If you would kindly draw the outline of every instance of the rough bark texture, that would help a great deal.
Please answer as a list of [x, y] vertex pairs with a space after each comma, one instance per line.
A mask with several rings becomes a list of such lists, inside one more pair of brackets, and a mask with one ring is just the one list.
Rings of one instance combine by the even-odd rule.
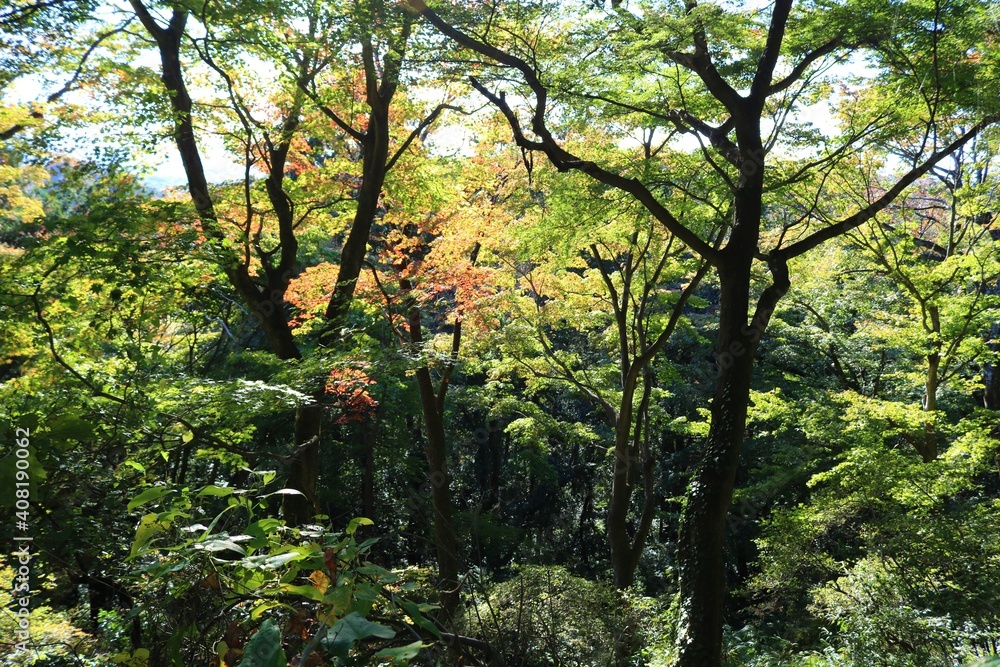
[[687, 494], [687, 504], [682, 518], [678, 555], [681, 608], [678, 664], [684, 666], [720, 665], [725, 590], [724, 579], [724, 532], [743, 440], [753, 362], [751, 341], [745, 333], [748, 307], [749, 271], [736, 269], [721, 274], [721, 299], [716, 390], [711, 406], [711, 425], [705, 449]]

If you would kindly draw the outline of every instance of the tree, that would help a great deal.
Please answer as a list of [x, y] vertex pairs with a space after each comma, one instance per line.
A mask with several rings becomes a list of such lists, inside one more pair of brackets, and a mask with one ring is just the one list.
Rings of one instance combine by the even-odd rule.
[[[119, 511], [143, 471], [182, 481], [189, 467], [190, 446], [213, 441], [232, 453], [239, 448], [211, 436], [212, 429], [225, 429], [189, 403], [180, 406], [168, 392], [148, 380], [167, 369], [178, 371], [176, 350], [197, 336], [208, 314], [189, 299], [204, 283], [206, 263], [176, 261], [176, 250], [195, 241], [177, 221], [177, 206], [144, 198], [131, 177], [112, 163], [94, 165], [62, 165], [61, 180], [47, 188], [44, 232], [22, 233], [20, 247], [5, 255], [3, 265], [4, 361], [9, 363], [1, 397], [4, 414], [34, 433], [32, 511], [40, 526], [56, 526], [39, 536], [39, 546], [48, 555], [38, 562], [60, 576], [52, 594], [56, 599], [77, 596], [77, 586], [87, 586], [90, 631], [100, 633], [99, 613], [134, 608], [133, 592], [124, 580], [122, 561], [128, 555], [120, 536], [134, 527]], [[129, 632], [134, 649], [143, 639], [141, 618], [133, 613]], [[181, 366], [193, 372], [193, 351], [180, 356]], [[14, 475], [13, 458], [3, 463], [3, 476]]]
[[[445, 401], [460, 354], [463, 328], [463, 308], [459, 304], [453, 317], [447, 352], [435, 379], [432, 373], [433, 347], [423, 320], [427, 316], [425, 311], [437, 301], [445, 301], [440, 292], [466, 292], [454, 299], [468, 306], [474, 301], [473, 273], [480, 246], [475, 240], [468, 259], [448, 266], [440, 265], [427, 255], [432, 253], [428, 238], [442, 234], [435, 227], [450, 216], [441, 211], [408, 210], [413, 206], [397, 202], [397, 210], [392, 217], [395, 224], [386, 241], [381, 269], [374, 264], [368, 264], [383, 300], [386, 317], [403, 353], [415, 361], [414, 373], [419, 396], [433, 511], [433, 534], [439, 574], [437, 586], [441, 594], [442, 612], [452, 622], [460, 600], [461, 583], [459, 577], [461, 559], [460, 546], [455, 527], [450, 474], [448, 467], [449, 450], [445, 408]], [[412, 182], [407, 190], [410, 199], [420, 199], [421, 186]], [[394, 278], [394, 286], [385, 284], [385, 277]], [[446, 251], [447, 261], [456, 259]]]
[[[302, 110], [302, 95], [295, 93], [279, 124], [276, 140], [272, 140], [269, 131], [257, 125], [226, 72], [222, 73], [246, 134], [247, 157], [256, 149], [264, 148], [269, 170], [266, 190], [278, 227], [276, 247], [265, 249], [260, 242], [260, 233], [253, 237], [254, 211], [249, 201], [238, 239], [243, 249], [242, 258], [229, 244], [214, 203], [196, 139], [193, 111], [194, 104], [186, 85], [181, 53], [189, 11], [183, 8], [172, 8], [169, 22], [163, 28], [140, 0], [134, 0], [131, 4], [142, 25], [155, 41], [160, 55], [162, 83], [168, 94], [174, 122], [173, 137], [184, 166], [190, 194], [206, 236], [216, 248], [223, 270], [233, 287], [257, 319], [275, 355], [282, 359], [297, 359], [303, 356], [292, 336], [284, 304], [284, 294], [293, 275], [297, 258], [296, 221], [292, 201], [284, 191], [285, 163]], [[321, 407], [315, 403], [297, 409], [294, 444], [298, 456], [292, 461], [289, 485], [302, 493], [302, 499], [286, 503], [286, 515], [293, 523], [303, 523], [316, 511], [314, 446], [318, 447]], [[316, 54], [307, 46], [297, 53], [299, 65], [295, 84], [303, 85], [317, 75], [319, 64]], [[209, 25], [202, 52], [209, 64], [222, 71], [211, 55], [213, 26]], [[251, 272], [251, 255], [261, 264], [264, 281], [259, 285]], [[255, 130], [263, 133], [263, 148], [257, 144]], [[248, 163], [246, 181], [248, 191], [251, 184]], [[309, 27], [314, 34], [317, 26], [314, 20]]]
[[[653, 415], [662, 399], [663, 385], [656, 377], [655, 362], [668, 343], [708, 268], [693, 262], [680, 243], [642, 210], [613, 193], [591, 193], [589, 213], [582, 216], [577, 207], [578, 192], [586, 183], [560, 181], [538, 167], [532, 171], [532, 208], [538, 211], [533, 221], [520, 217], [507, 231], [517, 251], [506, 258], [524, 293], [508, 327], [508, 352], [515, 363], [513, 374], [537, 385], [562, 384], [566, 391], [579, 394], [594, 409], [611, 433], [608, 450], [612, 468], [606, 528], [615, 585], [622, 590], [631, 586], [660, 502], [654, 491], [658, 483], [656, 451], [649, 445], [661, 436]], [[681, 192], [677, 204], [692, 219], [700, 215], [715, 215], [712, 210], [702, 211]], [[597, 130], [592, 130], [590, 151], [608, 155], [614, 148], [594, 140]]]
[[[997, 7], [980, 0], [845, 0], [709, 5], [667, 0], [441, 3], [440, 14], [376, 0], [206, 3], [169, 0], [102, 5], [55, 0], [0, 9], [0, 85], [13, 112], [0, 117], [0, 165], [0, 436], [28, 451], [0, 451], [0, 538], [33, 532], [32, 606], [53, 609], [51, 641], [75, 642], [56, 659], [98, 664], [236, 663], [266, 654], [295, 662], [547, 663], [566, 660], [689, 665], [747, 664], [952, 665], [996, 652], [1000, 426], [996, 405], [996, 139]], [[165, 137], [185, 154], [187, 186], [155, 192], [140, 167]], [[101, 134], [88, 154], [74, 142], [82, 119]], [[224, 182], [210, 165], [224, 154], [242, 172]], [[47, 108], [44, 97], [68, 84], [73, 88]]]
[[980, 216], [959, 213], [972, 210], [959, 193], [964, 175], [960, 157], [955, 154], [954, 166], [947, 171], [938, 189], [929, 182], [889, 209], [886, 216], [876, 216], [870, 224], [848, 235], [851, 245], [862, 249], [882, 272], [909, 297], [912, 304], [910, 318], [919, 325], [915, 330], [904, 330], [902, 343], [924, 359], [922, 407], [925, 416], [923, 433], [910, 436], [911, 443], [925, 462], [933, 461], [940, 453], [935, 423], [939, 392], [963, 374], [977, 358], [989, 358], [982, 335], [988, 328], [995, 299], [988, 291], [997, 281], [996, 246], [989, 225], [983, 225]]
[[[287, 184], [288, 162], [297, 130], [303, 121], [307, 99], [351, 142], [356, 143], [362, 173], [346, 175], [346, 181], [357, 181], [354, 219], [340, 254], [339, 270], [326, 313], [328, 328], [320, 341], [331, 346], [339, 339], [367, 250], [372, 224], [380, 214], [379, 204], [386, 175], [446, 106], [438, 105], [403, 137], [393, 137], [392, 102], [402, 82], [414, 17], [377, 1], [358, 4], [343, 14], [318, 2], [307, 3], [297, 8], [305, 26], [300, 34], [292, 16], [266, 3], [248, 3], [244, 10], [282, 19], [261, 29], [243, 26], [235, 13], [219, 10], [199, 15], [206, 37], [192, 40], [199, 56], [221, 79], [231, 110], [237, 119], [246, 166], [245, 188], [247, 199], [237, 223], [236, 238], [240, 253], [231, 247], [205, 173], [195, 132], [194, 103], [187, 89], [182, 52], [190, 10], [176, 7], [164, 28], [139, 0], [131, 4], [146, 30], [155, 39], [161, 58], [161, 79], [168, 93], [174, 121], [174, 139], [186, 171], [189, 190], [204, 230], [231, 284], [259, 323], [274, 353], [283, 360], [302, 359], [303, 350], [292, 334], [285, 298], [289, 283], [301, 268], [296, 235], [308, 214], [333, 205], [330, 201], [305, 202], [294, 199]], [[317, 387], [310, 403], [297, 408], [288, 484], [303, 494], [286, 498], [284, 509], [287, 520], [301, 525], [318, 511], [316, 492], [323, 391]], [[256, 118], [238, 75], [226, 65], [226, 59], [238, 66], [241, 54], [274, 62], [287, 86], [280, 119], [274, 127]], [[250, 197], [254, 166], [260, 158], [268, 174], [265, 184], [269, 211], [255, 210]], [[330, 74], [349, 84], [337, 100], [320, 79]], [[260, 242], [267, 219], [274, 219], [273, 245], [266, 247]], [[343, 41], [357, 44], [361, 53], [344, 57]], [[290, 39], [288, 47], [276, 36], [281, 32]], [[367, 111], [366, 116], [353, 108], [360, 103]], [[218, 55], [218, 49], [236, 50]]]
[[[605, 49], [587, 45], [597, 76], [574, 87], [544, 68], [551, 33], [533, 28], [533, 38], [503, 21], [500, 6], [486, 7], [481, 30], [458, 28], [420, 0], [410, 4], [446, 36], [515, 79], [528, 104], [528, 130], [507, 98], [473, 76], [472, 85], [506, 116], [520, 148], [544, 154], [557, 169], [582, 171], [607, 187], [627, 194], [717, 271], [721, 291], [716, 348], [718, 371], [709, 432], [688, 490], [679, 543], [680, 593], [679, 666], [721, 665], [724, 588], [724, 533], [744, 436], [755, 352], [775, 307], [790, 285], [788, 262], [870, 220], [913, 183], [997, 120], [997, 110], [959, 92], [989, 90], [984, 68], [976, 68], [990, 46], [974, 33], [973, 23], [987, 5], [907, 5], [906, 21], [889, 22], [898, 6], [847, 3], [820, 9], [778, 0], [767, 19], [762, 12], [731, 10], [690, 1], [684, 4], [648, 5], [634, 14], [617, 1], [595, 21], [620, 38]], [[717, 248], [673, 213], [635, 170], [582, 159], [560, 142], [552, 129], [550, 98], [564, 104], [583, 98], [646, 114], [651, 119], [693, 135], [702, 143], [705, 160], [734, 199], [732, 216], [724, 243]], [[835, 150], [818, 146], [793, 129], [794, 114], [816, 87], [829, 63], [862, 52], [872, 54], [879, 72], [868, 91], [888, 97], [888, 83], [905, 95], [920, 91], [923, 77], [932, 76], [936, 87], [920, 99], [924, 107], [908, 106], [901, 138], [882, 130], [892, 111], [856, 101], [852, 110], [871, 119], [863, 124], [849, 123]], [[864, 193], [862, 203], [852, 212], [832, 219], [822, 207], [822, 175], [865, 142], [917, 137], [911, 162], [885, 191]], [[768, 211], [790, 186], [804, 181], [814, 184], [814, 204], [785, 228], [771, 229]], [[775, 152], [783, 138], [783, 148], [813, 149], [811, 158], [796, 163]], [[758, 292], [752, 281], [756, 261], [766, 263], [771, 283]], [[628, 79], [630, 74], [638, 90], [605, 92], [610, 79]], [[542, 5], [542, 19], [559, 16], [559, 7]], [[567, 35], [564, 27], [560, 40], [565, 44], [586, 31]], [[916, 65], [906, 55], [914, 50], [922, 56]]]

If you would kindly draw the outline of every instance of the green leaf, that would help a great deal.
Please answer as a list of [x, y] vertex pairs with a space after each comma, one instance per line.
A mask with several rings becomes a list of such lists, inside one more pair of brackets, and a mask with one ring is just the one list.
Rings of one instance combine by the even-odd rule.
[[234, 489], [230, 487], [223, 487], [210, 485], [203, 488], [197, 495], [202, 496], [224, 497], [233, 493]]
[[415, 642], [401, 647], [383, 649], [374, 655], [378, 658], [391, 658], [396, 665], [403, 665], [417, 656], [418, 652], [426, 646], [420, 641]]
[[[421, 612], [421, 606], [413, 602], [400, 599], [399, 603], [415, 623], [420, 627], [426, 630], [437, 637], [441, 639], [441, 633], [434, 623], [425, 617]], [[428, 606], [427, 611], [435, 607]]]
[[204, 550], [211, 552], [216, 552], [228, 550], [236, 551], [242, 555], [246, 555], [246, 550], [232, 540], [224, 539], [213, 539], [205, 542], [200, 545]]
[[283, 488], [270, 493], [261, 497], [269, 497], [273, 495], [297, 495], [304, 496], [303, 492], [293, 489], [287, 488]]
[[243, 658], [237, 667], [286, 667], [287, 663], [286, 657], [281, 645], [281, 639], [280, 632], [272, 620], [268, 619], [263, 623], [258, 631], [247, 644]]
[[258, 538], [266, 540], [269, 534], [274, 532], [279, 527], [283, 525], [283, 521], [279, 519], [269, 518], [263, 518], [249, 525], [245, 531], [248, 535]]
[[205, 539], [212, 531], [221, 519], [229, 510], [233, 508], [232, 501], [237, 500], [231, 496], [229, 499], [230, 505], [226, 508], [215, 517], [199, 538], [199, 540]]
[[164, 487], [151, 487], [142, 492], [128, 503], [127, 509], [130, 511], [146, 503], [160, 498], [171, 492], [171, 489]]
[[270, 601], [266, 601], [258, 604], [251, 609], [250, 616], [251, 620], [257, 620], [267, 610], [277, 607], [287, 607], [287, 605], [283, 605], [282, 603]]
[[347, 657], [351, 649], [362, 639], [370, 637], [376, 637], [390, 639], [395, 636], [395, 632], [392, 628], [367, 620], [357, 612], [353, 612], [334, 623], [323, 642], [326, 649], [333, 655], [340, 657]]
[[359, 526], [369, 526], [374, 525], [374, 522], [370, 519], [362, 517], [356, 517], [350, 521], [345, 533], [348, 535], [353, 535], [357, 530]]
[[224, 664], [226, 654], [228, 653], [229, 647], [227, 643], [223, 640], [218, 642], [215, 647], [216, 655], [218, 659], [220, 664]]
[[270, 556], [268, 556], [261, 561], [261, 566], [267, 569], [276, 569], [290, 562], [301, 560], [308, 557], [308, 555], [296, 550]]
[[324, 596], [316, 587], [309, 585], [295, 585], [285, 584], [280, 587], [283, 591], [301, 596], [319, 602], [323, 601]]
[[323, 599], [324, 604], [328, 606], [328, 611], [334, 616], [338, 616], [346, 613], [351, 606], [352, 598], [355, 589], [349, 585], [341, 585], [329, 589]]
[[94, 425], [90, 422], [75, 415], [67, 415], [58, 418], [49, 426], [49, 436], [55, 443], [61, 443], [70, 440], [75, 440], [81, 442], [93, 439], [94, 435]]
[[358, 551], [365, 551], [380, 540], [376, 537], [367, 539], [358, 545]]
[[130, 558], [141, 552], [142, 548], [158, 533], [167, 530], [170, 524], [166, 521], [160, 520], [157, 514], [150, 513], [143, 516], [140, 521], [130, 552]]

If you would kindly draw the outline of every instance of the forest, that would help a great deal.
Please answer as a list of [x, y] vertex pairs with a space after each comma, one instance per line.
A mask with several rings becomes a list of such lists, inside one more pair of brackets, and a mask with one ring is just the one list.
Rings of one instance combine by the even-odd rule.
[[0, 0], [0, 541], [0, 664], [21, 667], [299, 667], [383, 665], [525, 667], [939, 667], [1000, 664], [1000, 4], [987, 0]]

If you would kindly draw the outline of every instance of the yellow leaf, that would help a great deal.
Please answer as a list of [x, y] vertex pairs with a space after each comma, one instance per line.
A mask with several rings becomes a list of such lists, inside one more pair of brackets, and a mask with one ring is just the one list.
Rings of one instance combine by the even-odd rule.
[[316, 570], [308, 577], [313, 586], [318, 589], [321, 594], [325, 594], [331, 582], [330, 578], [326, 574], [319, 570]]

